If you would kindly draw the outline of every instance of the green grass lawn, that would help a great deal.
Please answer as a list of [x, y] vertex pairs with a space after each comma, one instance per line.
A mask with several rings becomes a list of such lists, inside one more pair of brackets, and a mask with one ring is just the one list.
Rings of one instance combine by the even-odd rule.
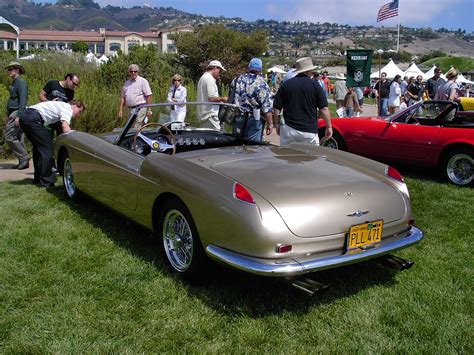
[[392, 353], [473, 354], [473, 260], [472, 255], [474, 190], [456, 187], [409, 171], [408, 183], [413, 201], [416, 224], [427, 234], [421, 244], [397, 253], [417, 263], [411, 270], [397, 272], [370, 262], [312, 274], [313, 278], [329, 285], [328, 291], [310, 298], [295, 290], [282, 280], [262, 278], [218, 268], [199, 284], [189, 284], [170, 274], [166, 269], [151, 234], [88, 199], [73, 203], [67, 200], [61, 186], [49, 191], [39, 189], [25, 181], [0, 183], [0, 353], [134, 353], [143, 352], [284, 353]]

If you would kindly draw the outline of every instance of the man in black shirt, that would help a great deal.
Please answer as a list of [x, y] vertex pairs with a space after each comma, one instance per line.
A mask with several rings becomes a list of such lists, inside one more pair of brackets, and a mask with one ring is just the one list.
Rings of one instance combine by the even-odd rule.
[[[74, 73], [67, 73], [63, 81], [53, 80], [48, 81], [44, 87], [39, 94], [39, 98], [41, 102], [50, 101], [56, 101], [69, 102], [74, 99], [74, 90], [79, 86], [80, 82], [79, 76]], [[61, 129], [60, 125], [56, 124], [51, 125], [46, 127], [50, 130], [51, 138], [55, 137], [54, 136], [54, 131], [56, 131], [57, 135], [61, 134]]]
[[440, 77], [441, 73], [441, 71], [439, 68], [435, 68], [434, 72], [434, 76], [427, 81], [425, 87], [425, 94], [432, 100], [434, 99], [437, 91], [440, 86], [446, 82], [445, 80]]
[[[314, 66], [310, 57], [300, 58], [296, 63], [296, 76], [284, 82], [280, 87], [274, 99], [273, 108], [273, 121], [280, 138], [280, 146], [286, 146], [294, 142], [305, 142], [311, 144], [319, 145], [318, 128], [318, 108], [319, 110], [319, 116], [325, 120], [326, 124], [326, 129], [325, 136], [329, 139], [332, 135], [332, 128], [326, 95], [321, 86], [315, 81], [311, 79], [312, 74], [316, 67]], [[280, 127], [279, 117], [280, 111], [283, 111], [284, 121]]]
[[390, 90], [390, 83], [387, 79], [387, 75], [385, 72], [381, 72], [381, 77], [377, 83], [376, 83], [374, 88], [376, 93], [376, 97], [380, 96], [379, 115], [380, 116], [387, 116], [388, 114], [388, 101]]
[[80, 80], [77, 74], [71, 73], [67, 73], [63, 81], [51, 80], [47, 82], [47, 83], [41, 91], [39, 95], [40, 102], [49, 101], [59, 101], [68, 102], [74, 99], [74, 92], [75, 88], [79, 86]]

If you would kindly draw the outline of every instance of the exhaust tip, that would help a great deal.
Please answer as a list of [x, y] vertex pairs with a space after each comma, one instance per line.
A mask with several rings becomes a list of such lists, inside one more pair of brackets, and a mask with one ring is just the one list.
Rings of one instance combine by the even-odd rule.
[[385, 266], [401, 271], [406, 270], [410, 268], [414, 265], [414, 262], [409, 260], [405, 259], [392, 255], [388, 254], [383, 256], [376, 259], [374, 259], [374, 261], [381, 265]]

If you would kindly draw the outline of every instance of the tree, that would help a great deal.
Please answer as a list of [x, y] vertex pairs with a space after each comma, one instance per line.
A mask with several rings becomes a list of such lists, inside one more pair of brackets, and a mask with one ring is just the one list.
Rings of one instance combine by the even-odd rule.
[[59, 0], [58, 2], [57, 0], [57, 5], [64, 5], [81, 6], [85, 8], [93, 8], [100, 9], [100, 5], [96, 3], [92, 0]]
[[73, 52], [76, 52], [85, 53], [88, 51], [89, 47], [87, 43], [82, 41], [77, 41], [79, 42], [75, 42], [72, 47]]
[[268, 49], [267, 32], [259, 30], [248, 34], [225, 28], [223, 25], [208, 25], [196, 28], [193, 32], [183, 32], [173, 35], [172, 38], [176, 46], [179, 58], [182, 65], [188, 70], [190, 78], [197, 81], [205, 69], [205, 65], [211, 60], [220, 60], [228, 71], [222, 72], [222, 80], [226, 82], [244, 71], [249, 62], [252, 57], [261, 57]]

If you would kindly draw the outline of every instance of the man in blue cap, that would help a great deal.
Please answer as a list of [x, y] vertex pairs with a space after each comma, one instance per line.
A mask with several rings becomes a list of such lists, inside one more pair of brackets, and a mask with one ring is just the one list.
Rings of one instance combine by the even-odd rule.
[[235, 122], [233, 130], [235, 134], [243, 134], [242, 137], [249, 140], [262, 141], [263, 129], [266, 121], [267, 125], [266, 134], [269, 135], [273, 129], [272, 119], [273, 103], [271, 99], [271, 91], [265, 79], [261, 74], [263, 65], [261, 59], [257, 58], [253, 58], [249, 63], [247, 73], [240, 75], [235, 82], [235, 96], [234, 103], [242, 107], [245, 113], [240, 113]]

